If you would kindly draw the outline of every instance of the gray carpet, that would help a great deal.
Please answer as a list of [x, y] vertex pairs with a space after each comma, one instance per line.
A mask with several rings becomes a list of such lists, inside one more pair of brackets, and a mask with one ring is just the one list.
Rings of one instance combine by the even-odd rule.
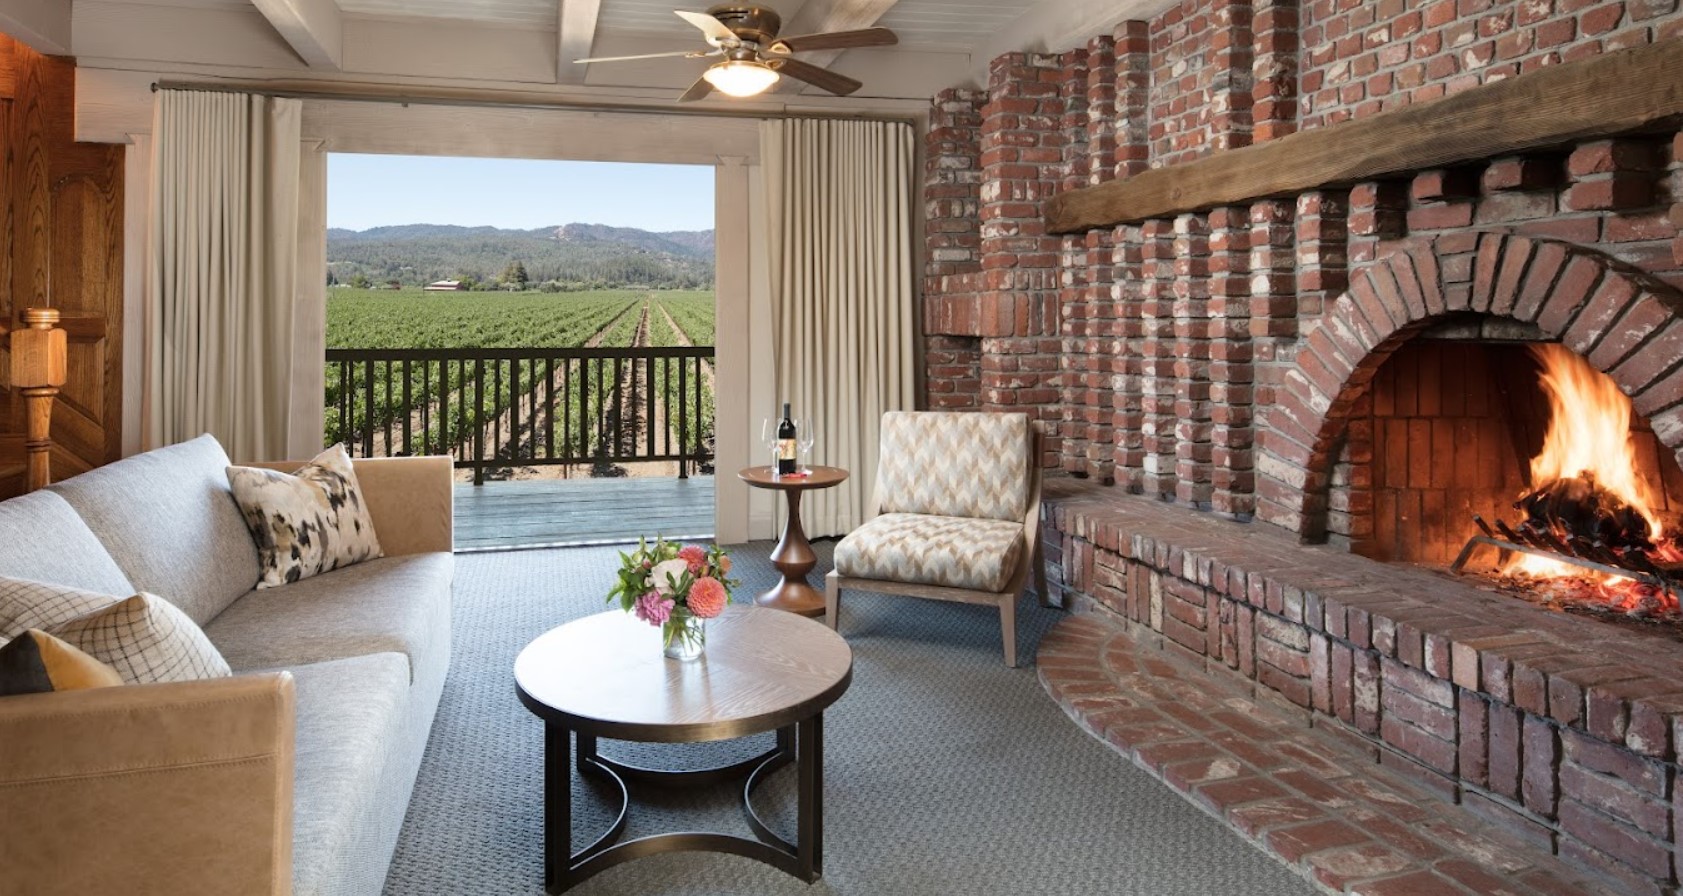
[[[570, 891], [583, 896], [610, 894], [851, 894], [857, 896], [1096, 894], [1151, 896], [1310, 894], [1313, 887], [1076, 727], [1041, 690], [1032, 667], [1033, 646], [1061, 615], [1025, 599], [1019, 610], [1021, 668], [1008, 670], [1001, 662], [997, 615], [992, 609], [849, 592], [844, 599], [842, 629], [856, 652], [851, 689], [826, 713], [824, 878], [810, 887], [763, 864], [734, 856], [686, 853], [647, 857], [609, 870]], [[581, 548], [458, 556], [455, 596], [454, 663], [387, 885], [386, 894], [542, 894], [541, 725], [516, 700], [511, 672], [514, 657], [532, 638], [566, 621], [601, 610], [617, 556], [612, 548]], [[715, 830], [749, 836], [732, 792], [650, 792], [633, 787], [635, 806], [627, 838], [663, 830]], [[602, 741], [604, 755], [675, 768], [745, 756], [770, 745], [763, 736], [727, 744], [654, 746]], [[608, 823], [612, 809], [599, 785], [574, 776], [576, 849]], [[756, 809], [792, 840], [793, 772], [785, 768], [756, 794]], [[764, 542], [733, 551], [745, 597], [775, 581]], [[829, 545], [819, 544], [820, 574], [828, 569]]]

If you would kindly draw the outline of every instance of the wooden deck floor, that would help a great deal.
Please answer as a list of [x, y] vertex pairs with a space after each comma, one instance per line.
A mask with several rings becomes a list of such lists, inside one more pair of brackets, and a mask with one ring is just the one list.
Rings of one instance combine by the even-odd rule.
[[458, 552], [626, 542], [658, 534], [673, 538], [710, 537], [714, 530], [714, 479], [710, 475], [687, 478], [648, 478], [541, 480], [487, 482], [479, 486], [458, 482], [455, 494], [455, 545]]

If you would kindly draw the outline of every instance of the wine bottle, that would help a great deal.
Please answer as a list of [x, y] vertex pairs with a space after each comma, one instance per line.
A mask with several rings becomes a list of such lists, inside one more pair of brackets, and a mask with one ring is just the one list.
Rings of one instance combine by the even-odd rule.
[[786, 402], [783, 405], [783, 417], [777, 428], [778, 450], [777, 475], [789, 475], [797, 472], [797, 438], [796, 427], [790, 415], [791, 404]]

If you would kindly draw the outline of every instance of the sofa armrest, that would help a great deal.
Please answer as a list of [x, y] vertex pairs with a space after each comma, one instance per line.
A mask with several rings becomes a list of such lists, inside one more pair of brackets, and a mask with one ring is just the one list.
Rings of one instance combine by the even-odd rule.
[[291, 892], [295, 720], [293, 679], [287, 672], [219, 679], [15, 696], [0, 699], [0, 862], [6, 891], [37, 894], [286, 894]]
[[453, 532], [454, 469], [449, 456], [422, 456], [386, 458], [355, 458], [353, 465], [370, 511], [376, 533], [386, 556], [453, 551]]

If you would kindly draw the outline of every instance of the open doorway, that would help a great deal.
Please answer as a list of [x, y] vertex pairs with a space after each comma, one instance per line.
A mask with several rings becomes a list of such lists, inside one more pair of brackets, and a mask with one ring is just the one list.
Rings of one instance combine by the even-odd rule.
[[715, 392], [714, 170], [705, 166], [346, 154], [328, 157], [327, 310], [324, 427], [327, 443], [344, 442], [354, 456], [450, 454], [457, 468], [457, 545], [462, 551], [623, 541], [641, 535], [710, 536], [714, 525]]

